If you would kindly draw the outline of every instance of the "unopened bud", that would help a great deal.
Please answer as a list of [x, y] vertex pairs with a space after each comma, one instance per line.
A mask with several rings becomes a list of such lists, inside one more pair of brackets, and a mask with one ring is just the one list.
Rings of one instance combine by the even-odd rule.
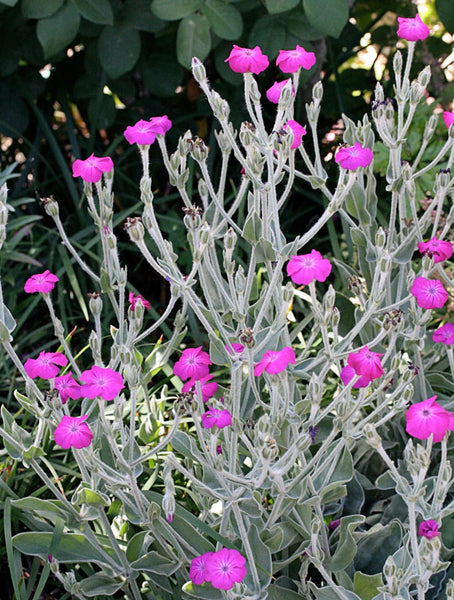
[[200, 235], [199, 239], [202, 246], [206, 246], [210, 243], [211, 233], [210, 227], [208, 223], [204, 223], [200, 230]]
[[430, 65], [427, 65], [419, 74], [417, 80], [419, 84], [423, 89], [425, 91], [430, 81], [431, 77], [431, 69]]
[[423, 140], [426, 141], [430, 141], [436, 129], [438, 122], [438, 115], [436, 114], [432, 114], [426, 124], [423, 136]]
[[232, 251], [235, 247], [237, 239], [237, 235], [234, 231], [233, 229], [229, 228], [226, 233], [224, 237], [224, 243], [226, 250], [228, 250]]
[[454, 600], [454, 581], [451, 579], [449, 579], [446, 585], [446, 589], [445, 591], [447, 600]]
[[231, 148], [231, 144], [229, 139], [227, 135], [222, 130], [220, 131], [216, 131], [215, 129], [215, 134], [218, 144], [219, 147], [222, 153], [226, 153], [230, 152]]
[[394, 71], [396, 75], [396, 79], [399, 79], [401, 75], [403, 62], [402, 57], [401, 51], [397, 51], [394, 56], [393, 61], [393, 65]]
[[92, 311], [93, 316], [97, 316], [101, 314], [103, 306], [103, 303], [100, 292], [94, 292], [88, 294], [89, 300], [89, 306], [91, 313]]
[[378, 248], [383, 249], [386, 243], [386, 236], [385, 232], [382, 227], [379, 227], [379, 228], [376, 233], [375, 238], [375, 244]]
[[417, 105], [425, 94], [425, 88], [421, 86], [418, 82], [415, 81], [411, 83], [409, 98], [410, 104]]
[[376, 103], [380, 103], [384, 101], [384, 93], [383, 86], [379, 83], [377, 81], [375, 88], [375, 101]]
[[217, 92], [213, 91], [211, 95], [213, 113], [215, 117], [221, 121], [228, 119], [230, 112], [230, 108], [226, 100], [223, 99]]
[[366, 423], [363, 429], [364, 434], [366, 438], [367, 443], [375, 449], [379, 449], [382, 445], [382, 441], [374, 426], [370, 423]]
[[286, 304], [290, 304], [292, 301], [294, 294], [294, 288], [291, 282], [288, 282], [284, 288], [283, 289], [283, 299]]
[[321, 102], [321, 101], [323, 97], [323, 84], [319, 80], [313, 87], [312, 94], [314, 102]]
[[[402, 394], [402, 400], [406, 402], [407, 403], [409, 403], [412, 398], [414, 393], [414, 389], [412, 384], [408, 383]], [[403, 379], [405, 380], [405, 371]], [[411, 373], [411, 370], [407, 372]]]
[[235, 275], [235, 283], [236, 289], [239, 294], [241, 294], [244, 292], [246, 285], [246, 279], [244, 275], [244, 270], [243, 268], [240, 264]]
[[192, 71], [194, 78], [198, 83], [203, 83], [206, 79], [206, 71], [204, 66], [198, 58], [194, 57], [192, 60]]

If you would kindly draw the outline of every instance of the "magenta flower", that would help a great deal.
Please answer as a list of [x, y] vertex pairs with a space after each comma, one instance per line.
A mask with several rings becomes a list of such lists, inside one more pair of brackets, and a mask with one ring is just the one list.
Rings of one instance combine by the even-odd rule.
[[438, 279], [427, 279], [423, 277], [416, 277], [410, 291], [415, 297], [419, 306], [426, 309], [441, 308], [446, 302], [449, 296], [442, 284]]
[[293, 136], [293, 141], [290, 149], [296, 149], [302, 142], [302, 136], [306, 135], [307, 132], [305, 128], [296, 121], [289, 119], [284, 125], [284, 129], [291, 129]]
[[129, 144], [151, 145], [155, 141], [156, 133], [153, 129], [149, 121], [140, 120], [132, 126], [128, 126], [124, 132], [124, 135]]
[[231, 413], [226, 409], [221, 409], [209, 408], [205, 413], [201, 415], [202, 425], [205, 429], [210, 429], [214, 427], [221, 429], [232, 424], [232, 420]]
[[32, 378], [40, 377], [43, 379], [52, 379], [57, 375], [60, 369], [59, 366], [66, 366], [68, 363], [68, 359], [62, 353], [58, 352], [55, 353], [42, 351], [37, 359], [33, 359], [29, 358], [24, 365], [24, 368], [28, 376]]
[[397, 35], [402, 38], [408, 41], [412, 41], [425, 40], [429, 36], [430, 32], [429, 27], [423, 23], [418, 13], [415, 18], [406, 18], [398, 17], [399, 26], [397, 31]]
[[107, 401], [112, 400], [117, 397], [119, 393], [124, 387], [124, 383], [121, 374], [109, 368], [104, 368], [96, 366], [92, 366], [90, 370], [86, 370], [82, 372], [79, 379], [85, 384], [81, 386], [82, 397], [93, 399], [99, 397]]
[[209, 375], [209, 367], [212, 363], [209, 356], [206, 352], [202, 351], [201, 346], [197, 348], [189, 348], [183, 351], [181, 357], [175, 364], [173, 370], [174, 374], [184, 381], [187, 379], [198, 380]]
[[93, 183], [97, 182], [101, 179], [103, 172], [110, 172], [113, 168], [113, 160], [109, 157], [95, 157], [93, 153], [87, 159], [83, 160], [78, 159], [72, 164], [73, 177], [77, 177], [80, 176], [84, 181]]
[[428, 539], [431, 539], [440, 535], [438, 523], [434, 520], [431, 519], [426, 521], [422, 521], [419, 526], [418, 531], [419, 535]]
[[247, 573], [245, 565], [246, 559], [235, 549], [228, 549], [224, 548], [208, 557], [205, 566], [205, 580], [211, 582], [214, 588], [219, 589], [228, 590], [232, 588], [235, 582], [242, 582]]
[[208, 558], [212, 556], [214, 552], [208, 552], [204, 554], [193, 559], [191, 563], [189, 575], [192, 582], [198, 585], [202, 585], [206, 581], [205, 576], [205, 569]]
[[[235, 353], [240, 354], [244, 351], [245, 346], [243, 344], [237, 343], [231, 343], [231, 345]], [[231, 352], [229, 347], [226, 343], [225, 347], [227, 351], [231, 354]]]
[[265, 70], [269, 65], [269, 60], [267, 56], [262, 53], [259, 45], [252, 49], [244, 48], [234, 45], [229, 57], [224, 61], [229, 63], [230, 67], [234, 72], [241, 73], [252, 72], [250, 73], [258, 74]]
[[312, 52], [308, 52], [298, 44], [294, 50], [280, 50], [279, 54], [276, 60], [277, 66], [285, 73], [294, 73], [301, 67], [306, 70], [309, 70], [316, 62], [315, 54]]
[[[202, 395], [202, 400], [205, 404], [210, 398], [214, 396], [218, 388], [218, 383], [209, 381], [214, 376], [209, 375], [204, 377], [200, 378], [200, 383]], [[190, 391], [194, 392], [197, 395], [196, 379], [191, 379], [185, 383], [182, 388], [182, 392], [186, 393]]]
[[453, 246], [451, 242], [439, 240], [435, 237], [426, 242], [418, 242], [418, 249], [422, 255], [428, 254], [429, 256], [433, 257], [434, 263], [438, 263], [448, 259], [452, 256], [453, 252]]
[[24, 288], [25, 292], [30, 293], [40, 292], [44, 293], [48, 293], [55, 287], [55, 283], [59, 281], [59, 278], [48, 270], [47, 270], [40, 274], [36, 274], [30, 277], [26, 282]]
[[151, 308], [150, 302], [146, 300], [139, 294], [137, 296], [132, 292], [130, 292], [128, 298], [129, 303], [130, 301], [130, 308], [133, 313], [138, 300], [140, 299], [144, 307], [148, 310], [152, 309]]
[[290, 260], [287, 264], [286, 270], [288, 275], [294, 283], [306, 285], [315, 280], [322, 282], [325, 281], [331, 272], [332, 266], [329, 260], [322, 257], [319, 251], [313, 249], [310, 254], [300, 255], [292, 255]]
[[449, 130], [450, 124], [451, 126], [454, 122], [454, 112], [444, 111], [443, 114], [443, 119], [446, 126]]
[[369, 148], [363, 148], [359, 142], [356, 142], [353, 146], [341, 148], [336, 152], [335, 161], [343, 168], [349, 170], [355, 170], [359, 167], [366, 167], [373, 161], [373, 151]]
[[159, 116], [150, 118], [149, 122], [151, 126], [153, 132], [159, 135], [164, 135], [172, 127], [172, 123], [170, 119], [165, 115]]
[[[340, 378], [344, 385], [348, 385], [348, 384], [357, 374], [352, 366], [347, 364], [340, 372]], [[371, 380], [366, 377], [362, 376], [351, 386], [355, 389], [366, 387], [370, 384]]]
[[382, 376], [384, 373], [381, 363], [380, 358], [383, 354], [370, 351], [366, 345], [364, 348], [355, 353], [350, 353], [347, 360], [347, 365], [353, 368], [356, 375], [361, 375], [361, 377], [371, 381]]
[[65, 415], [57, 427], [54, 432], [54, 439], [56, 444], [65, 449], [72, 447], [79, 449], [89, 446], [93, 438], [93, 434], [88, 426], [84, 421], [87, 419], [87, 415], [79, 417], [73, 417]]
[[276, 374], [282, 372], [290, 364], [295, 364], [296, 360], [294, 350], [288, 346], [279, 351], [273, 351], [267, 350], [264, 354], [262, 360], [254, 367], [254, 376], [260, 376], [265, 371], [270, 374]]
[[454, 324], [450, 323], [445, 323], [445, 324], [433, 332], [432, 338], [435, 343], [442, 343], [446, 345], [452, 345], [454, 342]]
[[[274, 83], [266, 92], [266, 96], [270, 102], [278, 104], [282, 91], [284, 87], [290, 79], [287, 79], [282, 81]], [[296, 95], [295, 94], [295, 90], [292, 84], [292, 96]]]
[[435, 402], [437, 395], [430, 398], [412, 405], [408, 409], [406, 415], [406, 430], [409, 435], [418, 439], [423, 440], [428, 439], [433, 433], [433, 442], [440, 442], [444, 437], [448, 430], [454, 430], [454, 420], [451, 419], [454, 415]]
[[69, 398], [74, 399], [80, 399], [83, 395], [81, 390], [81, 386], [73, 379], [71, 371], [65, 375], [57, 377], [55, 377], [54, 383], [55, 389], [57, 389], [61, 398], [62, 404], [66, 404]]

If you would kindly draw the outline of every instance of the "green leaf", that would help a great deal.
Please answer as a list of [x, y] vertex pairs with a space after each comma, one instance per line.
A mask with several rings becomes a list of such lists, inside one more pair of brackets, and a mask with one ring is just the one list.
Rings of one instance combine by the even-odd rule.
[[179, 567], [179, 562], [172, 562], [166, 557], [161, 556], [157, 551], [151, 551], [130, 564], [131, 567], [136, 570], [143, 571], [152, 572], [160, 575], [164, 575], [168, 577], [174, 573]]
[[[260, 538], [257, 526], [252, 522], [248, 530], [248, 538], [252, 549], [260, 583], [264, 590], [270, 583], [272, 570], [272, 562], [271, 553], [269, 549]], [[249, 573], [247, 577], [252, 577]]]
[[256, 21], [250, 33], [248, 41], [251, 47], [258, 45], [263, 50], [261, 51], [271, 59], [276, 57], [283, 46], [286, 38], [286, 29], [281, 19], [271, 15], [264, 15]]
[[270, 600], [304, 600], [304, 597], [300, 595], [296, 592], [287, 588], [282, 587], [275, 584], [271, 585], [267, 588], [268, 598]]
[[11, 7], [15, 6], [17, 4], [18, 0], [0, 0], [0, 4], [2, 4]]
[[187, 68], [190, 68], [193, 56], [202, 61], [208, 56], [211, 48], [211, 42], [210, 27], [208, 19], [203, 15], [192, 15], [183, 19], [178, 26], [176, 48], [178, 61]]
[[445, 27], [450, 33], [454, 33], [454, 14], [452, 0], [435, 0], [435, 6], [436, 10], [439, 17]]
[[127, 0], [118, 14], [119, 21], [123, 26], [136, 29], [140, 31], [146, 31], [151, 33], [155, 33], [165, 28], [166, 23], [160, 19], [152, 12], [149, 0]]
[[140, 34], [135, 29], [129, 29], [119, 26], [106, 26], [103, 30], [98, 41], [98, 54], [101, 65], [111, 79], [115, 79], [126, 73], [132, 69], [136, 63], [140, 55], [141, 47], [141, 41]]
[[66, 0], [22, 0], [21, 5], [21, 11], [24, 17], [34, 19], [41, 19], [52, 15], [58, 11], [62, 6]]
[[112, 125], [115, 120], [117, 113], [114, 99], [112, 95], [103, 93], [102, 95], [90, 99], [88, 105], [88, 113], [90, 125], [94, 126], [97, 130], [101, 129], [105, 129]]
[[114, 17], [113, 11], [110, 2], [107, 0], [72, 0], [78, 10], [83, 17], [89, 21], [98, 24], [113, 25]]
[[148, 89], [153, 90], [153, 95], [164, 98], [168, 98], [174, 94], [176, 89], [182, 80], [182, 70], [174, 57], [167, 54], [153, 54], [145, 56], [147, 60], [143, 61], [142, 72], [143, 80]]
[[80, 14], [72, 4], [67, 1], [56, 13], [49, 17], [40, 20], [37, 25], [37, 36], [43, 49], [45, 59], [55, 56], [59, 52], [63, 50], [72, 42], [76, 35], [79, 28], [80, 20]]
[[14, 508], [27, 512], [33, 512], [54, 524], [56, 523], [57, 518], [60, 518], [67, 523], [69, 517], [68, 510], [59, 502], [55, 500], [48, 500], [32, 497], [28, 497], [22, 499], [11, 501]]
[[267, 9], [270, 14], [275, 14], [284, 12], [292, 9], [299, 4], [300, 0], [265, 0], [265, 5]]
[[398, 520], [395, 519], [384, 527], [379, 524], [371, 530], [361, 541], [358, 545], [358, 550], [355, 559], [355, 570], [368, 574], [374, 574], [381, 573], [387, 557], [397, 551], [401, 544], [402, 536], [402, 526]]
[[379, 593], [378, 588], [383, 585], [383, 580], [381, 574], [367, 575], [358, 571], [354, 576], [354, 581], [353, 592], [357, 594], [362, 600], [371, 600]]
[[349, 12], [348, 0], [303, 0], [304, 9], [310, 24], [319, 30], [325, 35], [329, 35], [335, 38], [339, 37], [344, 27], [348, 20]]
[[234, 7], [226, 3], [222, 0], [207, 0], [202, 7], [203, 14], [207, 17], [214, 32], [219, 37], [226, 40], [236, 40], [241, 36], [243, 29], [243, 25], [241, 13]]
[[88, 310], [85, 298], [82, 292], [79, 284], [79, 280], [74, 270], [74, 268], [68, 255], [66, 250], [62, 246], [58, 246], [58, 251], [65, 270], [65, 272], [69, 280], [71, 287], [83, 313], [86, 321], [88, 322], [89, 320]]
[[365, 517], [361, 515], [351, 515], [351, 516], [342, 517], [339, 529], [339, 540], [334, 554], [329, 562], [329, 569], [336, 572], [347, 568], [351, 563], [357, 551], [357, 547], [353, 532], [357, 527], [365, 521]]
[[178, 20], [186, 17], [192, 14], [202, 6], [202, 0], [153, 0], [151, 7], [152, 10], [157, 17], [166, 21]]
[[87, 596], [92, 597], [98, 595], [104, 596], [114, 594], [123, 586], [125, 582], [109, 576], [98, 573], [87, 577], [86, 577], [79, 582], [81, 592]]
[[300, 12], [293, 11], [293, 12], [286, 16], [286, 27], [288, 34], [294, 37], [298, 40], [302, 40], [311, 41], [319, 39], [324, 36], [319, 30], [311, 25], [306, 15]]

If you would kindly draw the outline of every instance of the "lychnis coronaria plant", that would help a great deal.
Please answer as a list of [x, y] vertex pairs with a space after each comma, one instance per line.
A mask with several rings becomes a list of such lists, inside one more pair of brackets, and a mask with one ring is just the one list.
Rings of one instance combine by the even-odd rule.
[[[9, 455], [39, 476], [48, 492], [41, 498], [8, 499], [6, 507], [24, 523], [14, 531], [10, 545], [15, 575], [20, 554], [40, 556], [43, 577], [51, 572], [76, 599], [111, 596], [136, 600], [182, 598], [280, 600], [346, 600], [454, 597], [450, 566], [453, 513], [449, 435], [453, 428], [454, 323], [450, 322], [453, 191], [454, 129], [449, 110], [444, 113], [445, 128], [439, 129], [436, 109], [422, 132], [412, 130], [413, 119], [425, 99], [430, 70], [427, 66], [413, 81], [410, 77], [414, 47], [430, 33], [419, 17], [399, 20], [397, 34], [407, 51], [394, 54], [394, 98], [388, 98], [378, 83], [370, 113], [356, 124], [343, 114], [344, 137], [333, 157], [336, 181], [328, 178], [316, 128], [323, 105], [323, 87], [317, 82], [304, 124], [293, 111], [301, 70], [312, 68], [316, 57], [301, 46], [283, 49], [275, 62], [285, 76], [265, 90], [259, 76], [270, 64], [260, 48], [234, 47], [226, 60], [232, 70], [242, 74], [248, 119], [236, 131], [229, 120], [229, 104], [210, 86], [203, 64], [194, 57], [192, 71], [213, 112], [220, 155], [218, 175], [213, 177], [208, 159], [213, 149], [189, 131], [183, 132], [175, 149], [169, 154], [165, 135], [172, 125], [166, 115], [146, 117], [125, 129], [126, 141], [137, 148], [144, 169], [139, 188], [143, 210], [124, 224], [132, 244], [169, 288], [169, 303], [155, 321], [148, 301], [130, 285], [118, 251], [113, 224], [113, 160], [92, 155], [73, 164], [73, 175], [83, 180], [85, 201], [100, 242], [102, 261], [97, 271], [89, 255], [73, 245], [61, 222], [57, 201], [48, 198], [44, 203], [72, 260], [93, 282], [89, 303], [92, 321], [85, 352], [75, 355], [52, 300], [59, 279], [47, 270], [31, 275], [24, 292], [38, 295], [54, 326], [55, 339], [23, 364], [14, 349], [15, 323], [6, 306], [0, 305], [0, 340], [21, 377], [15, 398], [36, 423], [31, 431], [4, 408], [1, 432]], [[193, 264], [185, 271], [157, 220], [148, 160], [151, 143], [160, 146], [170, 183], [178, 190]], [[325, 208], [321, 215], [294, 239], [288, 239], [281, 219], [297, 179], [311, 186]], [[433, 175], [430, 210], [421, 208], [416, 185], [428, 173]], [[384, 180], [377, 182], [373, 163], [377, 145], [389, 161]], [[340, 230], [331, 247], [316, 243], [335, 216]], [[413, 160], [406, 153], [406, 138], [419, 134], [421, 150]], [[170, 333], [144, 354], [152, 336], [165, 322]], [[116, 319], [105, 331], [102, 315], [105, 304], [111, 304]], [[2, 187], [0, 211], [3, 241], [6, 222], [6, 187]], [[440, 151], [425, 154], [436, 131], [444, 136]], [[265, 102], [275, 115], [272, 128], [266, 128], [261, 110]], [[189, 173], [196, 173], [197, 193], [188, 193]], [[54, 467], [54, 456], [64, 457], [70, 467]], [[69, 478], [64, 491], [58, 479], [64, 474]]]

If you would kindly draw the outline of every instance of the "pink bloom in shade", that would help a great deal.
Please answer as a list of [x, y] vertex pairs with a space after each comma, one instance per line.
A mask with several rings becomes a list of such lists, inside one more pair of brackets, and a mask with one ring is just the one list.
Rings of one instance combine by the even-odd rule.
[[206, 581], [205, 576], [205, 569], [208, 558], [212, 556], [214, 552], [208, 552], [204, 554], [193, 559], [191, 563], [189, 575], [192, 582], [198, 585], [202, 585]]
[[453, 246], [451, 242], [439, 240], [435, 237], [426, 242], [419, 242], [418, 245], [419, 250], [422, 255], [427, 254], [432, 257], [433, 257], [434, 263], [438, 263], [448, 259], [452, 256], [453, 252]]
[[429, 36], [430, 32], [429, 27], [423, 23], [418, 13], [415, 18], [406, 18], [398, 17], [399, 26], [397, 31], [397, 35], [402, 38], [408, 41], [412, 41], [425, 40]]
[[37, 359], [33, 359], [29, 358], [24, 365], [24, 368], [29, 377], [33, 378], [40, 377], [43, 379], [52, 379], [57, 375], [60, 369], [59, 366], [66, 366], [68, 363], [68, 359], [62, 353], [58, 352], [55, 353], [42, 351]]
[[201, 415], [202, 425], [205, 429], [210, 429], [214, 427], [221, 429], [232, 424], [232, 420], [231, 413], [226, 409], [220, 409], [210, 408], [205, 413]]
[[435, 343], [442, 343], [446, 345], [452, 345], [454, 342], [454, 324], [450, 323], [446, 323], [435, 331], [433, 333], [432, 338]]
[[219, 589], [228, 590], [232, 588], [235, 582], [242, 582], [248, 572], [245, 566], [246, 559], [235, 549], [228, 549], [224, 548], [208, 557], [205, 567], [205, 580], [211, 582], [214, 588]]
[[[199, 380], [200, 382], [203, 403], [206, 403], [216, 392], [218, 388], [218, 383], [209, 381], [214, 376], [209, 375], [204, 377]], [[182, 392], [185, 393], [192, 391], [197, 395], [196, 379], [191, 379], [185, 383], [182, 388]]]
[[[231, 345], [235, 353], [239, 354], [243, 352], [245, 347], [243, 344], [237, 343], [231, 343]], [[227, 351], [231, 354], [231, 352], [229, 347], [226, 343], [225, 347]]]
[[343, 168], [347, 170], [355, 170], [359, 167], [366, 167], [373, 161], [373, 151], [369, 148], [363, 148], [359, 142], [356, 142], [353, 146], [341, 148], [337, 152], [335, 158], [335, 162], [339, 164]]
[[79, 378], [84, 384], [81, 387], [82, 396], [92, 399], [99, 397], [107, 401], [112, 400], [117, 397], [119, 393], [124, 387], [124, 383], [121, 374], [109, 368], [104, 368], [96, 366], [92, 366], [90, 370], [86, 370], [82, 372]]
[[446, 126], [449, 130], [450, 124], [451, 126], [454, 122], [454, 112], [444, 111], [443, 114], [443, 119]]
[[65, 415], [57, 427], [54, 432], [54, 439], [56, 444], [65, 449], [72, 447], [79, 449], [89, 446], [93, 438], [93, 434], [88, 426], [84, 421], [87, 419], [87, 415], [79, 417], [73, 417]]
[[110, 172], [113, 168], [113, 160], [109, 157], [95, 157], [93, 154], [84, 160], [77, 159], [72, 165], [73, 177], [77, 177], [80, 176], [84, 181], [92, 183], [98, 182], [101, 178], [103, 172]]
[[[290, 79], [287, 79], [282, 81], [274, 83], [266, 92], [266, 96], [270, 102], [278, 104], [282, 91], [284, 87]], [[292, 95], [295, 96], [295, 90], [292, 84]]]
[[419, 535], [428, 539], [431, 539], [440, 535], [438, 523], [434, 520], [431, 519], [426, 521], [422, 521], [419, 526], [418, 531]]
[[209, 356], [206, 352], [202, 351], [201, 346], [197, 348], [189, 348], [183, 351], [181, 357], [175, 364], [173, 370], [174, 374], [184, 381], [187, 379], [198, 380], [209, 375], [209, 367], [212, 363]]
[[40, 274], [36, 274], [30, 277], [26, 282], [24, 288], [25, 292], [30, 293], [40, 292], [44, 293], [48, 293], [55, 287], [55, 283], [59, 281], [59, 278], [48, 270], [47, 270]]
[[172, 123], [170, 119], [165, 115], [159, 116], [150, 118], [149, 122], [153, 132], [159, 135], [164, 135], [172, 127]]
[[140, 299], [144, 307], [148, 310], [152, 309], [151, 308], [150, 302], [146, 301], [139, 293], [137, 296], [132, 292], [130, 292], [128, 297], [128, 301], [129, 301], [131, 306], [130, 307], [132, 312], [134, 312], [135, 307], [138, 300]]
[[347, 360], [347, 364], [354, 369], [356, 375], [360, 375], [370, 381], [377, 378], [381, 377], [384, 373], [383, 369], [381, 365], [380, 358], [383, 354], [370, 351], [366, 345], [363, 349], [355, 353], [350, 353]]
[[55, 377], [54, 383], [55, 389], [57, 389], [61, 398], [62, 404], [66, 404], [69, 398], [74, 399], [78, 399], [82, 397], [81, 386], [73, 379], [71, 371], [65, 375], [57, 377]]
[[438, 279], [427, 279], [423, 277], [416, 277], [410, 291], [412, 295], [414, 295], [417, 301], [418, 306], [427, 309], [441, 308], [446, 302], [449, 296], [442, 284]]
[[140, 120], [132, 126], [128, 126], [124, 132], [124, 135], [129, 144], [151, 145], [155, 141], [156, 137], [156, 133], [151, 126], [149, 121]]
[[423, 440], [428, 439], [433, 433], [433, 442], [440, 442], [444, 437], [448, 430], [454, 430], [454, 415], [435, 402], [437, 395], [430, 398], [412, 405], [408, 409], [406, 415], [406, 430], [409, 435], [418, 439]]
[[[353, 367], [347, 364], [340, 372], [340, 377], [344, 385], [348, 385], [349, 382], [357, 375]], [[370, 384], [371, 380], [366, 377], [362, 376], [351, 386], [355, 389], [366, 387]]]
[[276, 60], [277, 66], [285, 73], [294, 73], [301, 67], [306, 70], [309, 70], [316, 62], [315, 54], [312, 52], [308, 52], [298, 44], [294, 50], [280, 50], [279, 54]]
[[259, 45], [252, 49], [244, 48], [234, 45], [232, 50], [228, 58], [223, 62], [228, 62], [230, 67], [234, 72], [241, 73], [252, 72], [250, 73], [258, 74], [265, 70], [269, 65], [269, 60], [267, 56], [262, 53]]
[[290, 149], [294, 149], [301, 145], [302, 140], [302, 136], [306, 135], [307, 131], [304, 127], [294, 120], [289, 120], [284, 124], [284, 129], [290, 128], [293, 134], [293, 141]]
[[329, 260], [322, 257], [319, 251], [313, 249], [310, 254], [300, 255], [292, 255], [290, 260], [287, 264], [287, 273], [294, 283], [301, 285], [306, 285], [315, 280], [322, 282], [325, 281], [331, 272], [332, 266]]
[[295, 364], [296, 360], [294, 350], [288, 346], [279, 351], [273, 351], [267, 350], [264, 354], [262, 360], [254, 367], [254, 376], [260, 376], [265, 371], [270, 374], [276, 374], [282, 372], [290, 364]]

